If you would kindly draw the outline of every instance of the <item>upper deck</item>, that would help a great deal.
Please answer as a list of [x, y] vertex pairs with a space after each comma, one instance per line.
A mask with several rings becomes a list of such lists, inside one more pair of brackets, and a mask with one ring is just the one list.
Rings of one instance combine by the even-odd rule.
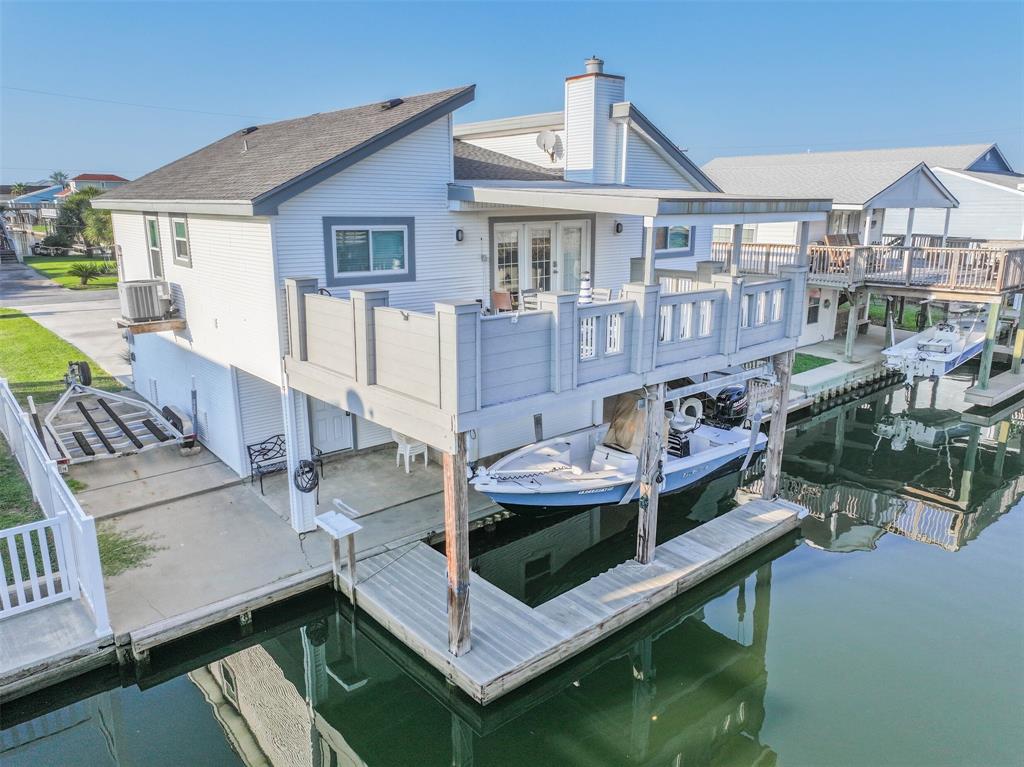
[[794, 348], [801, 328], [806, 267], [781, 266], [777, 276], [740, 276], [721, 274], [721, 265], [703, 261], [695, 272], [675, 272], [666, 285], [625, 284], [618, 300], [581, 305], [576, 293], [542, 293], [536, 310], [485, 315], [477, 302], [436, 302], [434, 314], [413, 312], [390, 306], [387, 290], [352, 290], [346, 299], [318, 293], [315, 279], [287, 280], [289, 350], [285, 365], [291, 387], [442, 449], [449, 449], [454, 435], [570, 402], [597, 399], [648, 385], [730, 368]]
[[[813, 284], [844, 288], [871, 287], [884, 289], [888, 292], [922, 295], [938, 298], [986, 301], [1005, 293], [1024, 289], [1024, 244], [1002, 246], [995, 243], [972, 243], [970, 247], [946, 247], [887, 245], [848, 246], [812, 245], [808, 248], [808, 281]], [[795, 244], [744, 243], [737, 266], [743, 274], [775, 274], [780, 266], [795, 263], [799, 250]], [[712, 258], [723, 263], [731, 257], [733, 245], [728, 242], [715, 242], [712, 246]]]

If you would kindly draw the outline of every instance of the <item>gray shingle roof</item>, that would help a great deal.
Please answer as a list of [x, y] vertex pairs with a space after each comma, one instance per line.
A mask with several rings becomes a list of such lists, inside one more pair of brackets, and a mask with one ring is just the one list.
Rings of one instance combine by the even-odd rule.
[[457, 139], [453, 141], [454, 173], [456, 180], [515, 180], [528, 181], [561, 180], [563, 176], [562, 168], [546, 168], [488, 149]]
[[798, 154], [738, 156], [716, 158], [702, 167], [727, 193], [790, 196], [830, 197], [838, 204], [863, 204], [921, 163], [934, 167], [963, 168], [970, 164], [991, 147], [992, 143], [968, 145], [802, 153]]
[[1016, 190], [1024, 190], [1024, 174], [1002, 174], [986, 172], [970, 171], [958, 171], [965, 175]]
[[378, 103], [261, 125], [247, 136], [238, 131], [103, 195], [103, 200], [256, 200], [336, 162], [386, 144], [388, 139], [400, 135], [403, 128], [419, 120], [437, 118], [472, 99], [474, 86], [465, 86], [437, 92], [405, 97], [400, 104], [387, 109]]

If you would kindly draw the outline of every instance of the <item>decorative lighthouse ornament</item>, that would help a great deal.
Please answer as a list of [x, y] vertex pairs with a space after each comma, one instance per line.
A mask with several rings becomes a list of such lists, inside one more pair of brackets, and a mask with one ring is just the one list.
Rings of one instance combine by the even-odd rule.
[[581, 274], [578, 304], [592, 304], [592, 293], [590, 271], [585, 271]]

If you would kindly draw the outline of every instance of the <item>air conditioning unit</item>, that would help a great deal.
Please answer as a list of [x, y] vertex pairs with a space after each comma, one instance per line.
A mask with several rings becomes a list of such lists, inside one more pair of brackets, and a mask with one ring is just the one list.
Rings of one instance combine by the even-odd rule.
[[131, 322], [138, 322], [163, 319], [168, 316], [171, 306], [169, 288], [166, 282], [159, 280], [135, 280], [118, 282], [118, 289], [122, 314], [125, 319]]

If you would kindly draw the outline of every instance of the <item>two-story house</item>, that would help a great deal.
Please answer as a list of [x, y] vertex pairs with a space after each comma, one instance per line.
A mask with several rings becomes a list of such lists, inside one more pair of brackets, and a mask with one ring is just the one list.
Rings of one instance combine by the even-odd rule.
[[[471, 460], [601, 421], [603, 397], [642, 386], [739, 366], [793, 348], [802, 324], [803, 271], [798, 263], [773, 276], [746, 279], [710, 261], [713, 226], [795, 221], [798, 230], [826, 219], [828, 199], [726, 195], [626, 97], [625, 78], [604, 72], [602, 61], [590, 59], [585, 72], [564, 79], [564, 111], [455, 126], [453, 113], [474, 98], [473, 85], [244, 128], [94, 200], [94, 206], [111, 210], [123, 281], [156, 280], [167, 282], [178, 313], [163, 323], [127, 323], [136, 390], [155, 403], [191, 409], [193, 390], [199, 439], [241, 476], [249, 473], [246, 446], [281, 432], [303, 452], [311, 440], [326, 453], [390, 442], [393, 428], [449, 453], [462, 434]], [[294, 494], [292, 518], [297, 529], [310, 529], [313, 499]], [[600, 300], [582, 304], [576, 299], [588, 278]], [[514, 311], [497, 312], [496, 299], [511, 300]]]

